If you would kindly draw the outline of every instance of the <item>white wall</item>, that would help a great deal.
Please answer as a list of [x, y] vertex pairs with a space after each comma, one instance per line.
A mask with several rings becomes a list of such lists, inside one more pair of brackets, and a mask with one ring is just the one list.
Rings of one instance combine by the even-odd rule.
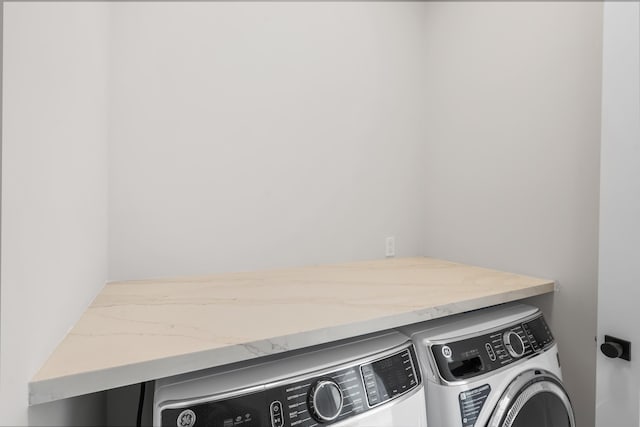
[[3, 115], [1, 283], [0, 425], [87, 425], [100, 422], [104, 406], [100, 395], [40, 406], [29, 411], [27, 405], [27, 384], [105, 282], [107, 273], [107, 60], [108, 20], [107, 5], [98, 3], [4, 3], [4, 36]]
[[640, 270], [638, 266], [638, 248], [640, 244], [640, 146], [640, 6], [638, 2], [606, 2], [604, 9], [603, 83], [600, 215], [600, 245], [598, 301], [598, 337], [600, 344], [605, 334], [632, 341], [631, 361], [613, 360], [599, 355], [597, 365], [597, 400], [596, 413], [598, 426], [637, 427], [640, 423], [639, 409], [640, 375], [640, 355], [638, 344], [640, 340], [638, 304], [640, 300]]
[[428, 90], [426, 180], [421, 192], [427, 203], [424, 219], [424, 254], [510, 271], [556, 279], [562, 289], [551, 298], [541, 298], [536, 301], [544, 306], [558, 342], [567, 386], [576, 408], [578, 425], [585, 427], [594, 424], [594, 408], [598, 205], [602, 4], [590, 2], [441, 2], [428, 2], [427, 26]]
[[[5, 5], [1, 349], [0, 422], [27, 423], [26, 384], [105, 280], [276, 267], [382, 257], [384, 236], [396, 235], [398, 256], [423, 254], [557, 279], [563, 288], [554, 298], [538, 299], [549, 312], [560, 346], [566, 380], [577, 407], [579, 426], [593, 425], [594, 377], [595, 359], [595, 297], [597, 255], [601, 5], [594, 3], [308, 3], [192, 3], [111, 3], [111, 19], [104, 3], [10, 3]], [[86, 407], [100, 416], [74, 419], [78, 423], [100, 423], [101, 396], [32, 408], [29, 423], [70, 424], [72, 413]]]
[[424, 5], [419, 3], [242, 2], [148, 3], [114, 3], [112, 26], [112, 83], [109, 167], [109, 239], [110, 279], [134, 278], [267, 268], [384, 257], [384, 236], [395, 235], [398, 256], [419, 255], [424, 159], [425, 126]]

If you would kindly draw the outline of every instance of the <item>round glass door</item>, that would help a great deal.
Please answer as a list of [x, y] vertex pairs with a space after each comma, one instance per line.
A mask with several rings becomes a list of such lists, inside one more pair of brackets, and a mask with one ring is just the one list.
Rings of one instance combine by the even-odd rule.
[[500, 400], [492, 417], [488, 423], [488, 427], [575, 427], [575, 421], [572, 407], [566, 392], [557, 378], [551, 374], [540, 370], [536, 370], [523, 373], [514, 380]]

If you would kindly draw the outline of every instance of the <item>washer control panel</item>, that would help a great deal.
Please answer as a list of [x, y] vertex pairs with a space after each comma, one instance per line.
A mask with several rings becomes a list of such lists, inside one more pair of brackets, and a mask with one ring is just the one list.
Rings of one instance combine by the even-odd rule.
[[333, 371], [303, 377], [284, 384], [268, 385], [252, 393], [216, 400], [214, 396], [210, 401], [192, 405], [172, 408], [169, 404], [161, 413], [161, 426], [167, 427], [311, 427], [335, 423], [365, 412], [413, 390], [421, 383], [421, 379], [414, 348], [411, 343], [400, 350], [379, 358], [372, 357], [358, 363], [349, 364]]
[[553, 344], [554, 339], [542, 315], [532, 319], [481, 335], [456, 341], [432, 345], [431, 350], [442, 378], [448, 381], [454, 381], [474, 377], [503, 367], [531, 355], [545, 350]]

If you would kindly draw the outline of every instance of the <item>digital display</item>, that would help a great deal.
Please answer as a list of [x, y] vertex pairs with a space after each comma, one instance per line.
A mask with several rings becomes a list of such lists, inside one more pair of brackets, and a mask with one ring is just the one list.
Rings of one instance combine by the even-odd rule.
[[546, 324], [542, 318], [538, 318], [533, 321], [529, 322], [527, 325], [528, 332], [532, 335], [537, 342], [543, 345], [552, 340], [552, 337], [548, 328]]
[[409, 351], [405, 351], [397, 354], [363, 366], [362, 369], [370, 405], [372, 406], [383, 402], [407, 391], [414, 387], [417, 383]]
[[403, 391], [409, 386], [409, 380], [407, 377], [403, 367], [403, 361], [400, 355], [397, 355], [371, 364], [376, 377], [378, 388], [383, 397], [390, 397]]

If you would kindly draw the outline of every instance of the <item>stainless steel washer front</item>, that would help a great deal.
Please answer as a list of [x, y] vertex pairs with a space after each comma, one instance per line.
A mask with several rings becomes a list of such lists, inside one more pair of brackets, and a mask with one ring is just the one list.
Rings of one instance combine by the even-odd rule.
[[427, 398], [427, 418], [430, 425], [438, 426], [483, 427], [575, 427], [575, 418], [570, 399], [563, 385], [556, 343], [540, 311], [534, 307], [513, 303], [399, 328], [405, 334], [411, 336], [415, 344], [425, 383]]

